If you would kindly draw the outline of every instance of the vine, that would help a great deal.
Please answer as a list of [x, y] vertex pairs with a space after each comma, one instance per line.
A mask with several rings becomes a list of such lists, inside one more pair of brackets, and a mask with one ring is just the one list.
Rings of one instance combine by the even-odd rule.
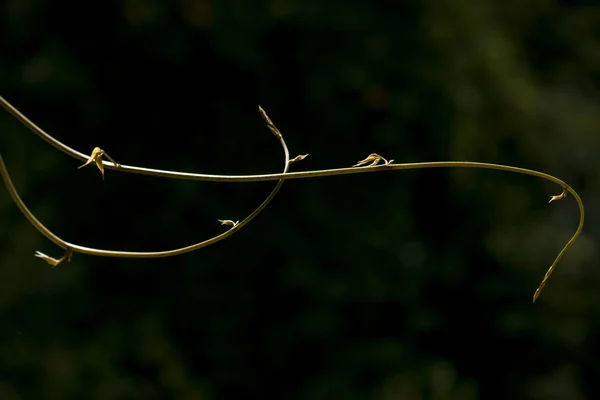
[[374, 152], [351, 167], [297, 172], [289, 172], [290, 165], [306, 158], [308, 154], [290, 159], [288, 149], [281, 133], [276, 127], [263, 109], [259, 106], [259, 111], [268, 128], [278, 139], [284, 152], [285, 160], [283, 172], [275, 174], [239, 175], [219, 175], [201, 174], [137, 167], [117, 163], [103, 150], [96, 146], [89, 156], [71, 148], [50, 135], [36, 125], [0, 95], [0, 105], [34, 133], [56, 148], [73, 157], [84, 162], [81, 168], [94, 163], [101, 173], [104, 181], [104, 168], [124, 172], [170, 178], [204, 181], [235, 182], [277, 181], [276, 185], [265, 199], [254, 211], [241, 221], [218, 220], [222, 225], [229, 226], [228, 230], [214, 237], [192, 245], [170, 250], [151, 252], [136, 252], [90, 248], [68, 242], [57, 236], [38, 220], [27, 207], [19, 195], [13, 183], [0, 153], [0, 172], [11, 197], [28, 220], [47, 238], [65, 251], [63, 256], [57, 259], [37, 251], [33, 254], [53, 266], [57, 266], [63, 262], [71, 260], [73, 253], [80, 253], [98, 256], [134, 258], [160, 258], [178, 255], [202, 248], [227, 238], [242, 228], [264, 210], [280, 189], [285, 180], [310, 178], [384, 171], [435, 168], [467, 168], [490, 169], [530, 175], [556, 183], [563, 189], [559, 195], [552, 195], [549, 202], [564, 199], [568, 192], [574, 197], [578, 205], [580, 213], [579, 225], [573, 235], [560, 251], [548, 269], [533, 296], [535, 302], [564, 254], [581, 233], [584, 223], [584, 205], [578, 193], [562, 180], [546, 173], [528, 169], [500, 164], [462, 161], [449, 161], [402, 163], [394, 163], [394, 160], [387, 160]]

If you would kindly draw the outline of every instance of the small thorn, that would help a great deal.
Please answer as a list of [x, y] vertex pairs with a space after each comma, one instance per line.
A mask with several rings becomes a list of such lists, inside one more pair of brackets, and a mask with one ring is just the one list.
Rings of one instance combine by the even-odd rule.
[[111, 162], [112, 162], [117, 169], [121, 167], [121, 165], [117, 163], [107, 154], [103, 150], [98, 147], [95, 147], [87, 161], [82, 165], [78, 167], [78, 169], [82, 168], [88, 165], [93, 162], [94, 162], [97, 167], [100, 171], [102, 175], [102, 179], [104, 180], [104, 167], [102, 157], [105, 156]]
[[42, 259], [52, 266], [55, 267], [62, 263], [62, 262], [66, 260], [70, 262], [72, 257], [72, 251], [71, 249], [67, 249], [65, 254], [59, 259], [56, 259], [38, 251], [34, 252], [34, 256]]
[[561, 194], [552, 196], [551, 197], [549, 201], [549, 203], [553, 202], [554, 201], [564, 199], [566, 196], [567, 192], [563, 187], [563, 190]]
[[306, 155], [299, 155], [289, 161], [291, 163], [292, 163], [304, 160], [309, 154], [304, 154]]
[[239, 220], [234, 222], [235, 221], [229, 220], [224, 220], [218, 219], [221, 225], [227, 225], [233, 227], [235, 227], [239, 222]]
[[382, 165], [388, 165], [394, 160], [387, 161], [386, 159], [379, 155], [375, 153], [371, 153], [368, 157], [354, 165], [352, 166], [355, 167], [362, 166], [370, 162], [372, 162], [370, 164], [366, 165], [368, 167], [377, 165], [381, 160], [385, 163]]

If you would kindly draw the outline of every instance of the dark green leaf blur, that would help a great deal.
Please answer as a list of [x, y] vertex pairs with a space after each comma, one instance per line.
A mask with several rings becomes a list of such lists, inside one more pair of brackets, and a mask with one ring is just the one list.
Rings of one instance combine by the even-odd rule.
[[[600, 281], [598, 248], [600, 217], [600, 7], [592, 2], [459, 0], [391, 1], [269, 1], [152, 0], [96, 1], [5, 0], [0, 2], [0, 94], [57, 139], [88, 155], [96, 145], [122, 164], [213, 174], [263, 174], [283, 170], [283, 152], [257, 111], [260, 104], [283, 134], [293, 156], [309, 153], [292, 171], [348, 167], [374, 152], [400, 162], [451, 160], [501, 163], [543, 171], [565, 180], [581, 194], [588, 213], [583, 234], [562, 260], [537, 303], [531, 304], [532, 295], [551, 262], [576, 229], [579, 214], [573, 197], [547, 204], [562, 188], [534, 177], [488, 170], [442, 169], [399, 171], [287, 181], [270, 206], [252, 223], [225, 241], [189, 254], [163, 259], [114, 259], [75, 254], [71, 262], [54, 269], [33, 254], [36, 250], [58, 258], [64, 254], [28, 223], [4, 188], [0, 188], [0, 399], [216, 399], [473, 400], [478, 399], [579, 400], [600, 398]], [[82, 163], [51, 147], [2, 110], [0, 114], [0, 149], [18, 191], [39, 220], [64, 239], [84, 246], [118, 250], [158, 251], [194, 244], [225, 231], [217, 219], [243, 220], [268, 194], [275, 182], [218, 183], [172, 180], [107, 171], [104, 182], [95, 166], [77, 169]]]

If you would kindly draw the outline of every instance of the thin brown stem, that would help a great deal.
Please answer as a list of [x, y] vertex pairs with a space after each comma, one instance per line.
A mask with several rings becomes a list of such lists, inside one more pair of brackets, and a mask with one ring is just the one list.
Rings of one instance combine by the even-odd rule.
[[[268, 196], [254, 211], [241, 221], [232, 225], [226, 232], [205, 241], [188, 246], [170, 250], [151, 252], [137, 252], [110, 250], [92, 248], [83, 246], [68, 242], [59, 237], [42, 224], [27, 207], [19, 195], [11, 179], [5, 164], [0, 153], [0, 173], [13, 200], [29, 221], [43, 234], [55, 244], [68, 252], [75, 252], [98, 256], [129, 258], [159, 258], [179, 255], [205, 247], [227, 238], [245, 226], [261, 212], [270, 203], [282, 186], [284, 180], [280, 179]], [[276, 136], [279, 140], [284, 152], [285, 160], [283, 175], [287, 172], [291, 163], [288, 149], [283, 137], [279, 132]], [[62, 261], [64, 257], [59, 261], [38, 252], [36, 255], [40, 254], [44, 258], [52, 264], [56, 265]], [[268, 127], [272, 130], [271, 126]]]
[[[101, 161], [106, 168], [124, 172], [170, 178], [205, 181], [234, 182], [252, 182], [278, 180], [276, 187], [265, 201], [251, 214], [239, 223], [232, 224], [232, 228], [219, 236], [197, 244], [173, 250], [157, 252], [132, 252], [105, 250], [89, 248], [66, 242], [54, 234], [38, 221], [25, 205], [17, 193], [0, 155], [0, 167], [3, 178], [13, 199], [32, 224], [53, 242], [66, 250], [95, 255], [113, 257], [126, 257], [149, 258], [173, 256], [201, 248], [217, 242], [229, 236], [244, 226], [265, 208], [280, 188], [283, 181], [289, 179], [300, 179], [385, 171], [434, 168], [466, 168], [491, 169], [529, 175], [550, 181], [561, 186], [564, 192], [557, 196], [552, 196], [551, 201], [563, 198], [566, 193], [572, 194], [578, 205], [580, 213], [579, 223], [576, 231], [551, 264], [533, 297], [535, 302], [561, 258], [581, 233], [584, 223], [584, 205], [578, 193], [563, 181], [549, 174], [529, 169], [499, 164], [463, 161], [447, 161], [404, 163], [392, 163], [375, 154], [371, 154], [366, 160], [374, 162], [364, 168], [361, 161], [355, 167], [287, 173], [290, 162], [288, 150], [280, 133], [262, 109], [259, 109], [269, 128], [280, 140], [286, 156], [286, 163], [283, 173], [275, 174], [241, 175], [218, 175], [191, 173], [138, 167]], [[0, 105], [36, 134], [56, 148], [81, 161], [88, 161], [91, 157], [73, 149], [51, 136], [36, 125], [1, 96]], [[378, 157], [384, 161], [384, 165], [377, 165]]]

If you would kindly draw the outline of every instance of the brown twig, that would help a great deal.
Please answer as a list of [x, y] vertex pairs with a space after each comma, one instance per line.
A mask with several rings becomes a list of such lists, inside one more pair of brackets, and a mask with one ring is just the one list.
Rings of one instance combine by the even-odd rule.
[[[529, 175], [550, 181], [562, 187], [562, 193], [551, 197], [550, 202], [562, 199], [569, 193], [575, 198], [580, 212], [579, 224], [574, 234], [555, 258], [533, 296], [533, 302], [536, 301], [559, 261], [580, 234], [583, 228], [585, 215], [583, 203], [578, 193], [563, 181], [551, 175], [539, 171], [499, 164], [462, 161], [446, 161], [393, 164], [393, 160], [387, 160], [374, 152], [358, 163], [354, 167], [289, 173], [288, 168], [291, 163], [302, 160], [308, 155], [297, 156], [290, 161], [288, 149], [281, 134], [261, 107], [259, 111], [273, 134], [278, 137], [285, 153], [285, 167], [283, 172], [278, 174], [240, 175], [235, 176], [202, 174], [145, 168], [118, 164], [108, 157], [104, 151], [98, 148], [88, 156], [71, 148], [45, 132], [26, 117], [7, 101], [0, 96], [0, 105], [15, 117], [34, 133], [61, 151], [88, 164], [94, 161], [103, 174], [104, 168], [115, 169], [124, 172], [171, 178], [205, 181], [234, 182], [249, 182], [279, 180], [277, 185], [263, 203], [241, 222], [234, 222], [230, 220], [220, 220], [222, 224], [232, 226], [228, 231], [211, 239], [189, 246], [177, 249], [157, 252], [131, 252], [96, 249], [81, 246], [64, 241], [49, 230], [29, 211], [18, 194], [11, 180], [5, 165], [0, 154], [0, 171], [11, 196], [23, 213], [36, 228], [53, 242], [68, 252], [60, 261], [44, 255], [36, 254], [50, 263], [60, 263], [71, 251], [94, 255], [112, 257], [156, 258], [178, 255], [204, 247], [224, 239], [243, 227], [267, 206], [286, 179], [299, 179], [395, 170], [435, 168], [467, 168], [490, 169]], [[112, 163], [103, 160], [101, 155], [106, 155]], [[378, 165], [381, 160], [384, 164]]]

